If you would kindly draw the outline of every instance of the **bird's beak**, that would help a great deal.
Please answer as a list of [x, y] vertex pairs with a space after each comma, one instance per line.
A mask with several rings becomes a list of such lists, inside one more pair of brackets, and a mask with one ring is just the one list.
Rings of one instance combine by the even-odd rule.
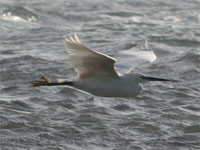
[[173, 81], [173, 80], [161, 78], [153, 77], [145, 76], [140, 77], [145, 81]]

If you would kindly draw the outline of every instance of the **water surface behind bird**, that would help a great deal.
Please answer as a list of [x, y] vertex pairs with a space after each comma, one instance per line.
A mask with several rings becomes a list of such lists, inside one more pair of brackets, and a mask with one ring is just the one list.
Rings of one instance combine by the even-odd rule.
[[[0, 70], [0, 149], [7, 149], [11, 150], [18, 149], [71, 149], [75, 150], [88, 149], [127, 149], [134, 150], [146, 149], [151, 150], [160, 149], [200, 149], [200, 124], [199, 100], [200, 80], [200, 17], [199, 12], [200, 2], [196, 0], [186, 1], [179, 0], [175, 1], [133, 0], [123, 1], [119, 0], [109, 1], [104, 0], [96, 1], [59, 0], [39, 1], [12, 0], [8, 1], [0, 0]], [[60, 78], [74, 78], [76, 74], [69, 62], [68, 55], [62, 42], [63, 35], [78, 33], [83, 42], [91, 48], [114, 57], [117, 52], [132, 49], [138, 40], [149, 40], [158, 58], [154, 63], [136, 68], [135, 71], [154, 76], [170, 78], [181, 81], [177, 83], [165, 83], [159, 82], [144, 84], [145, 89], [137, 98], [106, 98], [98, 97], [67, 87], [49, 87], [35, 88], [31, 86], [30, 82], [44, 75], [51, 79]]]

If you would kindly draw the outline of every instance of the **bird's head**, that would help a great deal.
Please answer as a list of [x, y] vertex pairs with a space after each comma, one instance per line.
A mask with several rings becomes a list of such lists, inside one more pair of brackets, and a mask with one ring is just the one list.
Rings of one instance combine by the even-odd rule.
[[173, 81], [171, 80], [162, 78], [154, 77], [147, 76], [143, 74], [139, 73], [131, 73], [127, 74], [127, 75], [130, 81], [132, 81], [136, 83], [142, 83], [150, 81]]

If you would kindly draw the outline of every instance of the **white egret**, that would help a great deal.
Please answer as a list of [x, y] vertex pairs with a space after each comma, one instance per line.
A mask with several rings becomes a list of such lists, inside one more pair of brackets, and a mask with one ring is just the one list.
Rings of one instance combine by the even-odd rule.
[[[94, 95], [106, 97], [134, 97], [138, 95], [141, 91], [142, 87], [141, 83], [148, 81], [171, 81], [171, 80], [160, 78], [155, 77], [151, 77], [138, 73], [130, 72], [123, 75], [119, 75], [114, 69], [114, 65], [116, 61], [115, 59], [99, 52], [94, 51], [85, 46], [80, 40], [78, 36], [75, 34], [64, 39], [64, 42], [66, 46], [70, 61], [72, 65], [78, 74], [78, 79], [75, 81], [63, 80], [59, 80], [56, 82], [51, 82], [47, 77], [42, 77], [41, 80], [35, 81], [32, 83], [34, 87], [41, 86], [53, 86], [66, 85], [74, 87], [88, 92]], [[156, 57], [154, 53], [152, 53], [152, 60], [155, 60]], [[148, 48], [146, 43], [144, 46]], [[126, 65], [131, 65], [130, 63]], [[121, 64], [124, 65], [124, 63]]]

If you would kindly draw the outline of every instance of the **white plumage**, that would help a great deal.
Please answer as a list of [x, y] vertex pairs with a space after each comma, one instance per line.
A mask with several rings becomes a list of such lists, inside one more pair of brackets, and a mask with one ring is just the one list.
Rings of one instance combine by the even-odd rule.
[[[148, 81], [171, 81], [169, 80], [160, 78], [150, 77], [146, 76], [142, 74], [130, 72], [121, 76], [115, 71], [114, 66], [116, 60], [113, 58], [99, 52], [94, 51], [90, 49], [84, 45], [76, 34], [64, 39], [64, 42], [66, 46], [70, 61], [72, 65], [78, 74], [78, 79], [75, 81], [60, 80], [56, 83], [51, 83], [48, 78], [44, 77], [40, 80], [32, 83], [35, 86], [44, 86], [65, 85], [69, 85], [74, 87], [88, 92], [98, 96], [111, 97], [132, 97], [137, 96], [141, 91], [143, 87], [139, 84]], [[146, 41], [140, 51], [136, 52], [131, 50], [126, 51], [122, 51], [120, 55], [122, 57], [124, 56], [131, 60], [131, 57], [138, 55], [141, 59], [147, 60], [151, 62], [155, 60], [156, 57], [153, 51], [142, 51], [142, 49], [150, 50], [147, 42]], [[122, 61], [122, 63], [118, 66], [122, 66], [126, 65], [126, 61]], [[128, 65], [126, 66], [131, 65], [130, 60]], [[126, 55], [130, 54], [129, 57]]]
[[115, 72], [114, 68], [114, 64], [116, 61], [115, 59], [106, 55], [92, 50], [86, 47], [80, 40], [76, 34], [73, 35], [75, 36], [70, 36], [69, 39], [65, 38], [64, 41], [65, 44], [67, 48], [67, 51], [69, 54], [70, 61], [72, 65], [78, 73], [79, 75], [79, 79], [84, 79], [92, 77], [105, 77], [107, 76], [115, 78], [119, 78], [118, 74]]

